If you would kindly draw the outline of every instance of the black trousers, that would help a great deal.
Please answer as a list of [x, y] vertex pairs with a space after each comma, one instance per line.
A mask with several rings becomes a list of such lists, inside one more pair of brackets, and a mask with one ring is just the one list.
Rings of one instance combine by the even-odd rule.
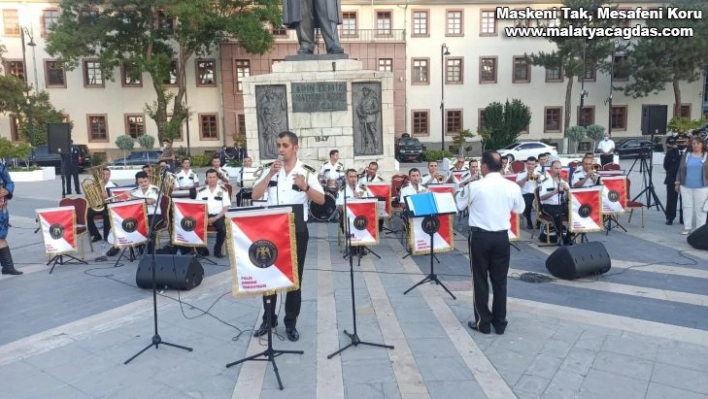
[[[563, 230], [563, 220], [565, 216], [567, 216], [568, 204], [558, 205], [554, 205], [542, 204], [542, 209], [543, 213], [553, 218], [554, 226], [556, 230], [556, 235], [560, 240]], [[563, 238], [566, 243], [571, 240], [571, 236], [570, 229], [568, 229], [564, 238]]]
[[[309, 231], [306, 227], [304, 232], [296, 232], [297, 258], [297, 265], [298, 277], [300, 284], [300, 288], [296, 290], [286, 293], [284, 323], [286, 327], [295, 327], [297, 322], [301, 307], [301, 289], [303, 282], [303, 274], [308, 242], [309, 242]], [[277, 308], [277, 295], [263, 296], [263, 304], [266, 305], [266, 300], [270, 299], [271, 303], [271, 322], [274, 326], [277, 322], [276, 310]], [[267, 323], [267, 314], [264, 313], [262, 322]]]
[[[212, 224], [215, 228], [217, 230], [216, 241], [213, 252], [215, 256], [221, 255], [221, 250], [226, 236], [225, 221], [225, 217], [221, 217]], [[217, 215], [209, 215], [209, 217], [213, 217]]]
[[242, 189], [237, 193], [236, 197], [236, 201], [237, 207], [241, 207], [244, 199], [252, 199], [252, 191], [246, 191]]
[[[676, 216], [677, 212], [677, 207], [679, 200], [679, 193], [675, 191], [675, 186], [672, 184], [666, 184], [666, 201], [665, 214], [667, 220], [674, 220]], [[683, 211], [682, 207], [678, 207], [680, 217], [680, 221], [683, 221]]]
[[79, 174], [78, 165], [65, 165], [62, 170], [62, 180], [65, 187], [64, 193], [68, 195], [72, 193], [72, 177], [74, 183], [76, 194], [81, 194], [81, 187], [79, 181]]
[[[474, 292], [474, 303], [475, 323], [480, 330], [489, 330], [490, 323], [498, 329], [506, 327], [507, 278], [510, 259], [510, 245], [507, 231], [497, 232], [476, 231], [472, 227], [469, 239], [469, 249]], [[493, 295], [493, 303], [491, 312], [488, 305], [489, 299], [489, 284], [491, 280]]]
[[601, 155], [600, 158], [600, 162], [603, 167], [605, 164], [612, 163], [614, 159], [614, 155], [612, 154], [608, 154], [610, 155]]
[[527, 194], [523, 194], [523, 196], [525, 204], [525, 209], [523, 213], [524, 217], [525, 217], [527, 222], [527, 226], [532, 226], [531, 212], [532, 212], [533, 207], [533, 203], [535, 195], [533, 193], [529, 193]]
[[89, 233], [91, 237], [101, 237], [94, 220], [95, 216], [100, 214], [103, 218], [103, 234], [102, 238], [105, 240], [107, 239], [110, 232], [111, 226], [110, 222], [107, 207], [101, 212], [97, 212], [90, 208], [89, 208], [87, 212], [87, 226]]

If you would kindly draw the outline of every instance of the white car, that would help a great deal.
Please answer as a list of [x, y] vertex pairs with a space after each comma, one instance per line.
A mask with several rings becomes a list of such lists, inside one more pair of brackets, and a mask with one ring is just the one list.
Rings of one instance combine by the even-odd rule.
[[532, 156], [538, 158], [538, 155], [542, 153], [549, 153], [553, 156], [557, 156], [557, 152], [556, 148], [542, 142], [517, 142], [498, 150], [498, 153], [503, 156], [507, 156], [510, 162], [517, 160], [526, 160], [527, 158]]

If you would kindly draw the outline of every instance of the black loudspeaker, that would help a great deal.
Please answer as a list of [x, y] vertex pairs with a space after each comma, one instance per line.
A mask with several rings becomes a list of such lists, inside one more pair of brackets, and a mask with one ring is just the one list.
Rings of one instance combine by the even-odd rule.
[[70, 154], [71, 138], [71, 125], [67, 123], [47, 123], [47, 141], [49, 154]]
[[[156, 254], [155, 259], [156, 268], [155, 277], [157, 287], [166, 287], [182, 290], [190, 290], [200, 285], [204, 275], [204, 269], [200, 262], [193, 256], [168, 255]], [[152, 255], [146, 254], [139, 263], [136, 275], [136, 283], [139, 288], [152, 289], [152, 271], [151, 267]]]
[[708, 224], [704, 224], [704, 225], [697, 229], [687, 237], [687, 241], [689, 245], [696, 249], [708, 250]]
[[565, 246], [558, 249], [547, 258], [546, 263], [546, 267], [550, 273], [554, 276], [562, 279], [571, 280], [591, 275], [602, 274], [608, 272], [611, 268], [611, 260], [609, 255], [603, 244], [599, 242], [591, 242], [570, 246]]
[[665, 135], [667, 132], [667, 117], [668, 105], [642, 105], [642, 135], [649, 135], [654, 134], [659, 135]]

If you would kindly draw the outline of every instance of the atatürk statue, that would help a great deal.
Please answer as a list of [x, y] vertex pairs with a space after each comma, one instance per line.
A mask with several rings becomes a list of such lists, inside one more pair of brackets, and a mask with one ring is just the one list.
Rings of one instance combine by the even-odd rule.
[[319, 28], [325, 43], [328, 54], [341, 54], [344, 52], [339, 42], [337, 29], [337, 25], [342, 24], [341, 9], [340, 0], [283, 0], [283, 23], [286, 27], [296, 30], [299, 44], [298, 54], [313, 54], [315, 47], [315, 38], [314, 29]]

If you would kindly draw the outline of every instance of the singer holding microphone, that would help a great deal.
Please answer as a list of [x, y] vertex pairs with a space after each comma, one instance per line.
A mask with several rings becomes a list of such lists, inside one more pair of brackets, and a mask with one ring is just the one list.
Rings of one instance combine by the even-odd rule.
[[[553, 161], [548, 172], [549, 176], [539, 184], [539, 194], [541, 202], [541, 208], [543, 213], [553, 218], [553, 222], [555, 227], [557, 236], [560, 241], [563, 229], [563, 219], [567, 214], [568, 207], [567, 204], [567, 197], [569, 190], [569, 184], [561, 178], [561, 173], [562, 167], [560, 161]], [[571, 234], [568, 229], [563, 241], [564, 245], [571, 245]]]
[[[277, 145], [279, 154], [278, 158], [254, 185], [252, 197], [256, 199], [261, 199], [267, 191], [268, 195], [267, 205], [303, 204], [303, 220], [307, 223], [309, 211], [309, 200], [320, 205], [325, 204], [324, 190], [318, 180], [317, 171], [312, 167], [298, 160], [297, 155], [299, 148], [297, 135], [289, 130], [278, 134]], [[301, 287], [297, 290], [288, 292], [286, 297], [284, 322], [288, 339], [294, 342], [299, 340], [299, 334], [296, 325], [301, 306], [301, 291], [304, 266], [309, 238], [309, 232], [305, 223], [297, 224], [302, 226], [303, 231], [296, 231], [297, 259], [298, 275]], [[276, 327], [278, 323], [275, 313], [277, 296], [263, 297], [264, 306], [269, 298], [271, 302], [271, 319], [272, 325], [267, 325], [267, 315], [263, 314], [263, 320], [260, 326], [253, 334], [256, 338], [267, 334], [269, 329]]]

